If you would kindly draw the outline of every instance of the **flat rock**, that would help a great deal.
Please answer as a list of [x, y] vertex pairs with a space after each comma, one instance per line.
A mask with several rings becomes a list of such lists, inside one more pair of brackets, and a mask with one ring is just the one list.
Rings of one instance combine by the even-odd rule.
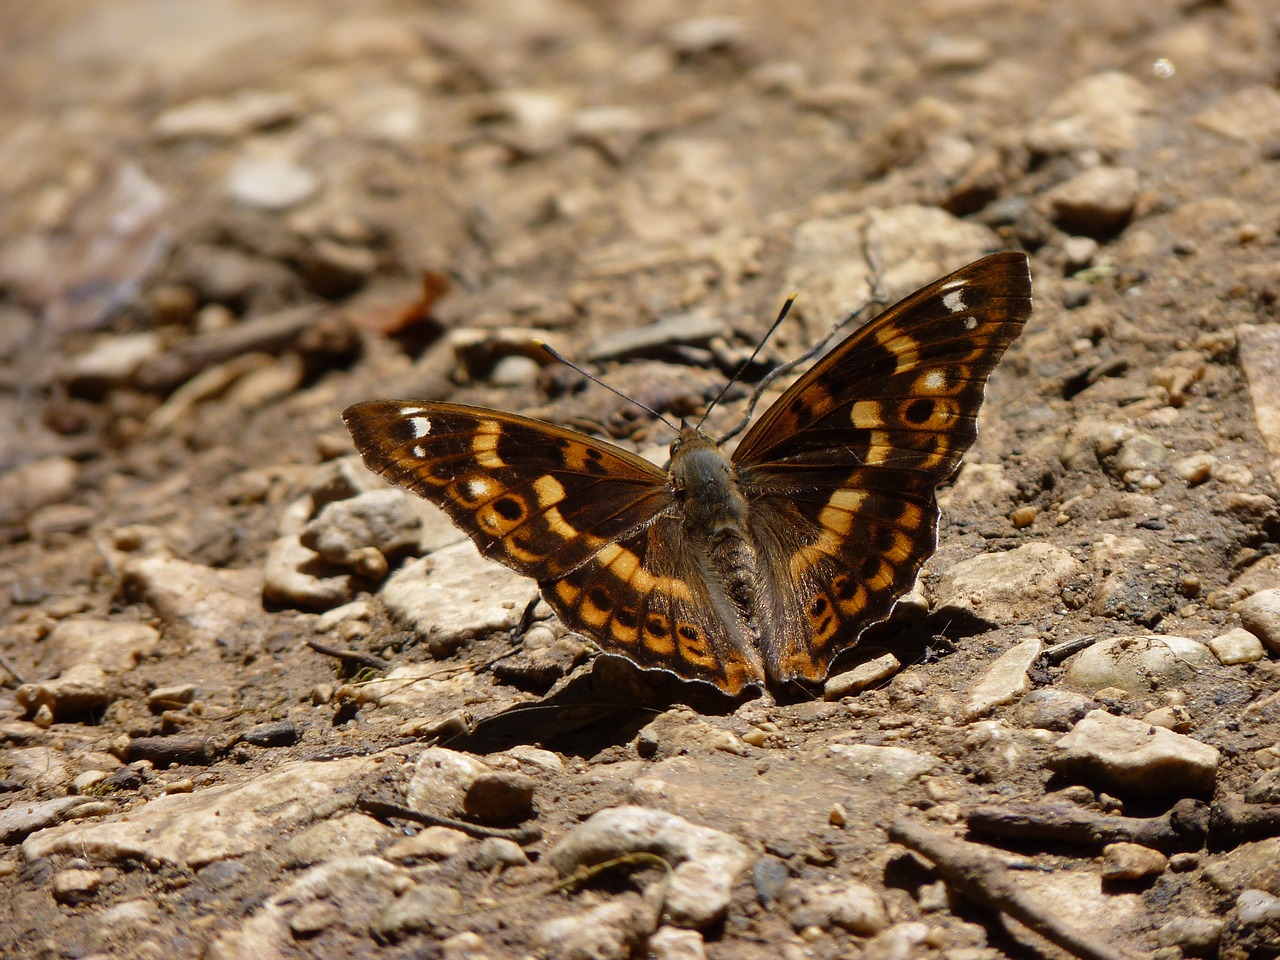
[[1101, 710], [1093, 710], [1056, 744], [1059, 752], [1048, 764], [1057, 771], [1120, 794], [1149, 797], [1171, 797], [1205, 793], [1212, 790], [1220, 758], [1217, 749], [1193, 739], [1137, 720], [1114, 716]]
[[263, 571], [263, 594], [266, 599], [285, 606], [312, 609], [328, 609], [344, 604], [352, 599], [355, 588], [350, 570], [328, 561], [304, 545], [299, 536], [287, 535], [276, 539], [269, 548]]
[[1019, 643], [999, 657], [987, 670], [973, 687], [963, 709], [963, 715], [967, 720], [979, 717], [1030, 692], [1032, 685], [1028, 672], [1043, 650], [1043, 642], [1037, 637]]
[[139, 557], [127, 559], [122, 566], [122, 583], [125, 593], [148, 604], [167, 627], [189, 633], [194, 631], [209, 637], [256, 636], [265, 619], [260, 600], [262, 588], [261, 574], [253, 570], [222, 570], [168, 557]]
[[1266, 589], [1256, 593], [1235, 605], [1234, 609], [1240, 616], [1245, 629], [1256, 636], [1273, 654], [1280, 655], [1280, 589]]
[[1222, 665], [1231, 665], [1257, 662], [1265, 657], [1266, 652], [1260, 639], [1249, 631], [1241, 628], [1233, 628], [1225, 633], [1213, 638], [1206, 643], [1208, 647]]
[[1121, 154], [1137, 147], [1145, 117], [1152, 105], [1153, 97], [1148, 88], [1135, 78], [1118, 70], [1091, 75], [1069, 86], [1040, 112], [1040, 119], [1032, 125], [1026, 136], [1026, 142], [1033, 152], [1047, 155], [1066, 154], [1095, 150], [1107, 155]]
[[512, 629], [517, 625], [527, 605], [536, 596], [536, 583], [482, 557], [469, 541], [434, 552], [425, 558], [410, 561], [388, 578], [379, 595], [393, 619], [412, 629], [427, 645], [432, 654], [438, 658], [447, 656], [469, 639]]
[[886, 790], [901, 788], [936, 770], [941, 763], [937, 758], [904, 748], [863, 744], [831, 744], [826, 747], [827, 754], [835, 760], [835, 769], [848, 776]]
[[1237, 350], [1240, 365], [1245, 375], [1257, 427], [1271, 457], [1271, 472], [1273, 477], [1280, 476], [1280, 330], [1274, 325], [1255, 325], [1243, 324], [1236, 328]]
[[1003, 553], [981, 554], [955, 564], [942, 575], [934, 592], [938, 608], [960, 610], [989, 623], [1006, 624], [1021, 622], [1053, 612], [1062, 606], [1061, 591], [1074, 579], [1084, 574], [1086, 568], [1065, 550], [1037, 541]]
[[469, 791], [480, 777], [494, 772], [487, 764], [472, 755], [439, 747], [428, 747], [418, 758], [407, 791], [406, 802], [409, 807], [420, 812], [456, 817], [465, 815], [464, 803]]

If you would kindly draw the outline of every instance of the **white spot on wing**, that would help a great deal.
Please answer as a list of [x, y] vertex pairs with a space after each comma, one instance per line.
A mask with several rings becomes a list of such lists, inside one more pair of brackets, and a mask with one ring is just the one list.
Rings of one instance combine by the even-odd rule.
[[926, 374], [923, 380], [923, 387], [926, 392], [940, 392], [944, 390], [946, 386], [946, 379], [944, 373], [939, 370], [933, 370]]
[[426, 455], [426, 452], [424, 447], [420, 445], [415, 445], [411, 450], [412, 454], [419, 459], [424, 459]]
[[966, 308], [961, 289], [956, 289], [945, 293], [942, 298], [943, 303], [947, 310], [953, 314], [963, 312]]
[[425, 412], [421, 407], [415, 406], [405, 406], [399, 409], [400, 415], [408, 417], [420, 415]]
[[490, 485], [488, 481], [482, 478], [476, 478], [468, 481], [468, 495], [470, 500], [476, 501], [482, 498], [488, 494], [490, 489]]
[[978, 325], [978, 321], [974, 316], [965, 317], [964, 324], [966, 330], [974, 330]]
[[409, 418], [416, 439], [420, 439], [426, 436], [430, 432], [431, 422], [428, 418], [419, 416]]

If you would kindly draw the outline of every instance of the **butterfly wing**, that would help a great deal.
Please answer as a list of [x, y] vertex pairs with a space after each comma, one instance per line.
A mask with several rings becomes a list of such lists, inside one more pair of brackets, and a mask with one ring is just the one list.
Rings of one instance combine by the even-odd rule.
[[454, 404], [383, 400], [355, 404], [342, 414], [367, 467], [441, 507], [484, 555], [537, 580], [545, 598], [567, 626], [593, 637], [605, 651], [621, 655], [642, 666], [669, 670], [689, 679], [704, 679], [732, 693], [763, 678], [763, 667], [744, 627], [708, 582], [681, 523], [663, 470], [624, 449], [550, 424], [489, 409]]
[[885, 618], [934, 549], [938, 514], [934, 488], [953, 473], [976, 436], [976, 419], [988, 377], [1031, 313], [1031, 288], [1027, 258], [1019, 252], [988, 256], [919, 290], [855, 332], [799, 379], [756, 423], [733, 454], [743, 492], [751, 503], [751, 530], [768, 584], [763, 634], [765, 663], [771, 680], [823, 680], [835, 655], [852, 646], [866, 627]]
[[650, 522], [672, 502], [662, 469], [622, 448], [546, 423], [486, 408], [444, 403], [378, 400], [356, 404], [342, 413], [357, 448], [369, 468], [441, 507], [457, 526], [474, 541], [482, 554], [538, 581], [554, 581], [585, 563], [608, 544]]

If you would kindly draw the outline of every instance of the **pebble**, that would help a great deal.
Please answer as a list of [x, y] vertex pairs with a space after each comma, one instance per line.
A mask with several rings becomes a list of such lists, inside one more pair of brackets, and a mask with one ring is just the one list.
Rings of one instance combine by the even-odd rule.
[[1164, 872], [1168, 866], [1168, 858], [1161, 852], [1139, 844], [1127, 842], [1109, 843], [1103, 847], [1101, 870], [1103, 879], [1109, 881], [1135, 881], [1157, 876]]
[[1093, 151], [1109, 156], [1121, 155], [1137, 147], [1145, 113], [1152, 107], [1152, 95], [1145, 85], [1130, 75], [1119, 71], [1108, 71], [1086, 77], [1069, 86], [1039, 113], [1040, 118], [1026, 134], [1026, 143], [1034, 153], [1043, 155], [1072, 154]]
[[1063, 244], [1063, 254], [1067, 270], [1072, 271], [1077, 271], [1090, 265], [1097, 254], [1099, 247], [1098, 242], [1091, 237], [1073, 236], [1067, 238]]
[[1066, 731], [1076, 724], [1090, 711], [1099, 708], [1097, 701], [1083, 694], [1068, 690], [1055, 688], [1045, 688], [1032, 691], [1019, 703], [1018, 716], [1029, 726], [1040, 729]]
[[534, 796], [536, 784], [533, 778], [525, 774], [509, 771], [483, 772], [473, 780], [467, 789], [463, 801], [463, 810], [470, 817], [487, 824], [505, 824], [524, 821], [534, 815]]
[[484, 940], [474, 932], [466, 931], [447, 938], [440, 943], [441, 960], [490, 960], [490, 955], [487, 951]]
[[130, 557], [121, 567], [122, 589], [124, 596], [147, 603], [168, 628], [206, 637], [215, 637], [222, 643], [233, 637], [253, 637], [259, 634], [266, 619], [261, 604], [262, 580], [254, 570], [222, 570], [163, 556], [149, 557]]
[[98, 870], [72, 868], [59, 871], [54, 877], [52, 885], [53, 898], [60, 903], [75, 905], [89, 901], [95, 897], [103, 879], [103, 872]]
[[1242, 87], [1220, 97], [1194, 117], [1194, 121], [1203, 128], [1243, 142], [1261, 144], [1280, 140], [1280, 93], [1269, 85], [1257, 84]]
[[79, 464], [67, 457], [53, 456], [28, 461], [0, 474], [0, 518], [24, 519], [41, 507], [62, 501], [72, 496], [78, 487], [81, 470]]
[[1189, 486], [1196, 486], [1210, 479], [1216, 459], [1211, 453], [1199, 453], [1177, 460], [1172, 467], [1174, 474], [1184, 481]]
[[897, 923], [873, 937], [863, 945], [862, 960], [912, 960], [928, 954], [927, 946], [931, 929], [929, 924], [917, 921], [906, 921]]
[[1028, 693], [1032, 688], [1029, 671], [1043, 651], [1043, 642], [1037, 637], [1019, 643], [996, 659], [973, 687], [963, 709], [962, 715], [967, 721], [981, 716]]
[[1205, 957], [1214, 955], [1218, 947], [1226, 923], [1221, 919], [1201, 917], [1175, 916], [1164, 921], [1156, 931], [1156, 942], [1158, 946], [1167, 947], [1171, 946], [1180, 948], [1184, 956]]
[[406, 793], [406, 803], [410, 808], [425, 813], [456, 817], [465, 814], [464, 800], [473, 785], [480, 776], [494, 773], [485, 763], [472, 755], [439, 747], [428, 747], [418, 758]]
[[662, 926], [649, 937], [646, 945], [648, 960], [705, 960], [706, 956], [702, 934], [695, 930], [681, 929], [669, 926]]
[[1038, 515], [1038, 510], [1032, 506], [1023, 506], [1015, 509], [1010, 515], [1010, 520], [1015, 529], [1024, 529], [1032, 525]]
[[1241, 922], [1250, 925], [1265, 923], [1275, 923], [1280, 921], [1280, 897], [1261, 889], [1248, 889], [1241, 892], [1236, 901], [1236, 911]]
[[1024, 622], [1030, 618], [1053, 613], [1062, 606], [1061, 593], [1066, 586], [1085, 572], [1085, 567], [1064, 549], [1036, 541], [1002, 553], [981, 554], [956, 563], [942, 575], [934, 592], [938, 608], [960, 610], [989, 623], [1005, 624]]
[[881, 932], [889, 926], [889, 916], [880, 893], [858, 880], [814, 886], [801, 892], [799, 902], [789, 911], [788, 920], [797, 932], [811, 926], [825, 929], [836, 927], [858, 936], [869, 937]]
[[1257, 662], [1265, 657], [1265, 651], [1259, 638], [1243, 628], [1234, 628], [1208, 641], [1207, 646], [1223, 666]]
[[1280, 803], [1280, 769], [1267, 770], [1257, 781], [1248, 787], [1244, 795], [1246, 802], [1258, 804], [1271, 804]]
[[892, 654], [887, 653], [860, 664], [852, 669], [829, 678], [824, 687], [824, 700], [834, 701], [872, 687], [880, 686], [901, 669], [901, 662]]
[[1192, 681], [1203, 671], [1212, 667], [1215, 659], [1208, 646], [1196, 640], [1172, 635], [1113, 637], [1097, 643], [1078, 654], [1070, 664], [1063, 678], [1065, 685], [1089, 694], [1107, 688], [1115, 688], [1138, 694], [1167, 690]]
[[671, 47], [676, 53], [687, 56], [698, 56], [714, 50], [729, 48], [741, 44], [745, 31], [745, 23], [741, 18], [729, 16], [708, 16], [685, 20], [674, 25], [667, 31], [666, 38]]
[[477, 843], [468, 855], [468, 863], [475, 870], [486, 873], [496, 867], [515, 867], [528, 865], [530, 861], [523, 849], [515, 841], [497, 837], [489, 837]]
[[44, 648], [58, 663], [91, 662], [111, 673], [123, 672], [136, 666], [138, 662], [155, 654], [161, 635], [156, 628], [147, 623], [90, 619], [67, 619], [59, 622], [44, 641]]
[[372, 925], [373, 932], [390, 942], [396, 942], [415, 932], [429, 932], [450, 921], [463, 909], [463, 899], [458, 891], [449, 886], [428, 883], [414, 885], [394, 900]]
[[152, 128], [154, 134], [162, 139], [171, 140], [200, 138], [223, 140], [237, 139], [255, 130], [283, 123], [297, 117], [302, 109], [300, 98], [291, 91], [268, 91], [245, 89], [226, 97], [209, 97], [192, 100], [164, 110], [156, 119]]
[[61, 372], [60, 377], [72, 392], [81, 396], [100, 397], [109, 390], [128, 385], [141, 367], [159, 357], [163, 349], [160, 336], [152, 331], [132, 334], [117, 334], [98, 340], [90, 349], [71, 358]]
[[1244, 628], [1257, 637], [1273, 655], [1280, 655], [1280, 590], [1275, 588], [1260, 591], [1234, 605], [1232, 609], [1240, 616]]
[[1094, 237], [1105, 237], [1125, 225], [1132, 217], [1140, 189], [1138, 173], [1131, 168], [1095, 167], [1081, 173], [1051, 189], [1047, 195], [1055, 222], [1066, 231]]
[[534, 938], [546, 960], [624, 960], [633, 956], [632, 945], [643, 941], [657, 926], [657, 914], [634, 893], [625, 895], [591, 909], [541, 923], [534, 931]]
[[381, 489], [366, 492], [325, 504], [303, 530], [299, 542], [331, 563], [350, 566], [363, 548], [372, 547], [385, 556], [395, 558], [417, 550], [421, 538], [423, 523], [420, 513], [411, 501], [418, 498], [399, 490]]
[[436, 551], [424, 558], [407, 562], [387, 579], [379, 595], [392, 618], [413, 630], [425, 643], [430, 653], [438, 659], [448, 656], [468, 639], [512, 630], [519, 622], [524, 610], [536, 594], [536, 584], [500, 565], [484, 559], [469, 541]]
[[263, 571], [264, 584], [263, 591], [268, 600], [290, 607], [326, 609], [346, 603], [352, 599], [355, 589], [351, 573], [339, 566], [327, 563], [315, 552], [304, 546], [298, 536], [289, 535], [277, 538], [268, 549]]
[[604, 809], [571, 831], [545, 855], [548, 863], [562, 876], [568, 876], [581, 866], [589, 866], [639, 851], [658, 853], [674, 865], [667, 891], [666, 911], [678, 926], [701, 928], [717, 923], [727, 911], [734, 879], [752, 865], [757, 855], [741, 841], [726, 833], [692, 823], [674, 815], [634, 805]]
[[1136, 433], [1124, 440], [1111, 464], [1113, 474], [1123, 479], [1129, 474], [1137, 472], [1146, 473], [1153, 471], [1164, 463], [1168, 455], [1168, 450], [1160, 440], [1148, 434]]
[[1048, 762], [1052, 769], [1090, 784], [1120, 794], [1149, 797], [1166, 795], [1179, 797], [1209, 792], [1213, 787], [1220, 757], [1216, 749], [1185, 736], [1132, 719], [1114, 716], [1101, 710], [1093, 710], [1057, 743], [1058, 754]]
[[879, 789], [890, 790], [906, 786], [935, 771], [940, 764], [938, 758], [901, 747], [881, 746], [865, 744], [829, 744], [826, 749], [830, 756], [838, 761], [835, 768], [841, 773], [855, 780]]
[[95, 663], [84, 662], [73, 665], [54, 679], [37, 683], [29, 683], [19, 686], [15, 695], [19, 704], [31, 714], [47, 709], [50, 719], [63, 720], [103, 709], [115, 699], [117, 690], [103, 669]]
[[441, 826], [429, 826], [415, 834], [397, 842], [386, 850], [386, 855], [390, 860], [403, 861], [423, 859], [432, 860], [443, 860], [456, 855], [473, 842], [469, 836], [461, 831]]
[[292, 160], [281, 157], [245, 155], [235, 161], [227, 178], [225, 191], [231, 200], [247, 207], [272, 212], [280, 212], [298, 205], [311, 198], [319, 188], [319, 181], [316, 175]]

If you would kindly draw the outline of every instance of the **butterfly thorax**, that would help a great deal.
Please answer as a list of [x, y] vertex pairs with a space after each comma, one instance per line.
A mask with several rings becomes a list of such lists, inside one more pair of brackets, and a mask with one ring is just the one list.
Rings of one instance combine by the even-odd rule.
[[710, 582], [718, 585], [745, 628], [758, 635], [756, 603], [757, 552], [750, 534], [748, 501], [739, 488], [736, 468], [716, 443], [694, 428], [685, 427], [672, 445], [669, 480], [688, 540], [699, 554], [697, 558]]

